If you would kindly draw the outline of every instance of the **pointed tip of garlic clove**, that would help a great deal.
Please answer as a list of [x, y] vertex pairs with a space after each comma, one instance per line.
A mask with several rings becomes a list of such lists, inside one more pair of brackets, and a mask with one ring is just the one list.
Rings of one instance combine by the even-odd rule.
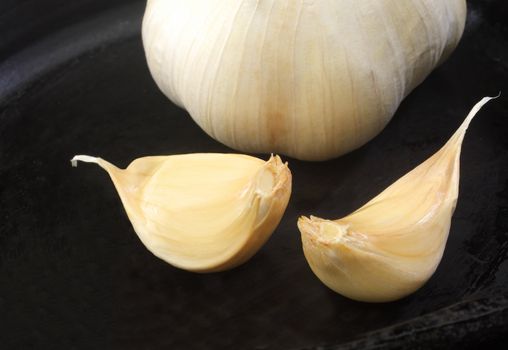
[[76, 155], [70, 160], [72, 168], [73, 167], [77, 167], [79, 162], [90, 163], [97, 164], [98, 165], [105, 170], [111, 175], [112, 175], [112, 173], [119, 170], [116, 166], [103, 159], [99, 157], [90, 156], [86, 155]]
[[92, 163], [99, 164], [100, 160], [101, 159], [96, 157], [85, 155], [76, 155], [70, 160], [72, 167], [77, 167], [78, 165], [78, 161], [89, 163]]
[[477, 114], [482, 108], [482, 107], [490, 101], [498, 98], [502, 95], [500, 91], [497, 96], [488, 96], [483, 98], [479, 102], [475, 104], [462, 123], [455, 133], [455, 135], [460, 134], [464, 134], [468, 128], [471, 122]]

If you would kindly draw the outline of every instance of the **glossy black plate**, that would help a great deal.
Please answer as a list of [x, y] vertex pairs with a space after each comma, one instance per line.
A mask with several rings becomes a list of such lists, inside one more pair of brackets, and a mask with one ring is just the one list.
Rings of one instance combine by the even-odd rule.
[[[508, 29], [508, 6], [502, 1], [471, 1], [466, 32], [457, 52], [406, 99], [387, 128], [369, 144], [342, 158], [318, 164], [289, 159], [294, 178], [292, 199], [281, 224], [267, 244], [250, 262], [230, 272], [202, 275], [174, 269], [148, 252], [136, 237], [107, 174], [94, 165], [71, 168], [69, 161], [74, 154], [99, 155], [123, 167], [139, 156], [196, 152], [232, 152], [207, 136], [184, 111], [174, 106], [160, 93], [147, 70], [139, 31], [145, 3], [137, 1], [0, 1], [0, 342], [2, 349], [160, 349], [317, 349], [442, 348], [473, 349], [479, 346], [500, 347], [508, 338]], [[333, 218], [350, 213], [438, 149], [447, 140], [477, 100], [501, 91], [504, 95], [488, 104], [472, 123], [463, 146], [459, 200], [443, 260], [433, 278], [414, 295], [390, 304], [368, 304], [351, 301], [327, 289], [311, 272], [303, 256], [296, 218], [304, 213]]]

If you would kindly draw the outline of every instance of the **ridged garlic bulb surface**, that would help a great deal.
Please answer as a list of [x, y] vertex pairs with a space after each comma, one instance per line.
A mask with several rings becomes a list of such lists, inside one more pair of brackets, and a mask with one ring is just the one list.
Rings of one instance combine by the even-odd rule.
[[199, 126], [215, 139], [235, 149], [247, 152], [275, 152], [306, 160], [324, 160], [339, 156], [361, 146], [378, 134], [389, 121], [405, 96], [451, 53], [458, 43], [463, 32], [466, 14], [466, 0], [264, 0], [149, 0], [143, 23], [143, 41], [149, 68], [158, 86], [173, 102], [186, 109]]

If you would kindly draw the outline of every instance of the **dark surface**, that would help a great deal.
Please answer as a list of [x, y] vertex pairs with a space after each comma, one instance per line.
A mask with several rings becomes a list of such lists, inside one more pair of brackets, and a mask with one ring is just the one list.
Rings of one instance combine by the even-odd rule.
[[[94, 166], [70, 167], [69, 159], [75, 154], [99, 155], [123, 167], [139, 156], [196, 152], [231, 152], [204, 134], [184, 112], [171, 104], [157, 89], [147, 70], [139, 34], [143, 3], [133, 1], [109, 11], [98, 1], [46, 1], [53, 6], [39, 16], [37, 25], [45, 31], [34, 33], [32, 25], [17, 28], [11, 17], [18, 12], [0, 12], [0, 229], [0, 341], [3, 349], [203, 348], [281, 349], [432, 348], [473, 349], [477, 347], [500, 348], [508, 339], [508, 35], [503, 23], [507, 6], [500, 1], [471, 2], [466, 33], [456, 53], [405, 100], [392, 121], [378, 137], [356, 152], [331, 162], [311, 163], [289, 160], [294, 178], [292, 199], [281, 224], [265, 247], [248, 263], [230, 272], [202, 275], [177, 270], [149, 254], [135, 235], [106, 173]], [[505, 94], [487, 105], [472, 123], [463, 146], [460, 194], [445, 254], [437, 272], [420, 291], [401, 301], [381, 305], [353, 302], [330, 291], [312, 274], [303, 256], [296, 220], [301, 213], [333, 218], [342, 216], [357, 208], [438, 149], [454, 131], [477, 100], [501, 91]], [[20, 5], [23, 16], [34, 17], [39, 13], [28, 11], [35, 1], [2, 1], [0, 10]]]

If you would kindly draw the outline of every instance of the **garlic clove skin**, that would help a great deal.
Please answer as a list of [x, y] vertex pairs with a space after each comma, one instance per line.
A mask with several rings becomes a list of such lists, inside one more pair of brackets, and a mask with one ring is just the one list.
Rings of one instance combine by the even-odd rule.
[[301, 217], [298, 221], [305, 256], [312, 270], [323, 283], [336, 292], [354, 300], [370, 302], [387, 302], [402, 298], [416, 291], [432, 276], [441, 260], [449, 233], [452, 216], [458, 199], [461, 145], [469, 123], [484, 104], [492, 98], [484, 98], [473, 109], [459, 128], [445, 145], [431, 157], [394, 183], [381, 193], [355, 212], [339, 220], [327, 220], [315, 217]]
[[266, 162], [258, 158], [235, 154], [207, 154], [206, 153], [138, 158], [125, 169], [120, 169], [99, 157], [77, 156], [72, 159], [73, 166], [79, 161], [96, 163], [108, 172], [115, 186], [134, 229], [142, 242], [153, 254], [172, 265], [182, 269], [198, 272], [214, 272], [230, 269], [243, 263], [253, 256], [269, 238], [282, 218], [288, 203], [291, 191], [291, 173], [287, 165], [282, 162], [279, 156], [273, 156]]
[[456, 47], [463, 33], [467, 10], [465, 0], [368, 0], [318, 1], [242, 0], [148, 0], [142, 27], [143, 43], [149, 69], [159, 89], [176, 104], [186, 109], [198, 125], [213, 138], [235, 149], [250, 153], [279, 153], [303, 160], [328, 160], [356, 149], [375, 137], [389, 122], [403, 99], [431, 73]]

